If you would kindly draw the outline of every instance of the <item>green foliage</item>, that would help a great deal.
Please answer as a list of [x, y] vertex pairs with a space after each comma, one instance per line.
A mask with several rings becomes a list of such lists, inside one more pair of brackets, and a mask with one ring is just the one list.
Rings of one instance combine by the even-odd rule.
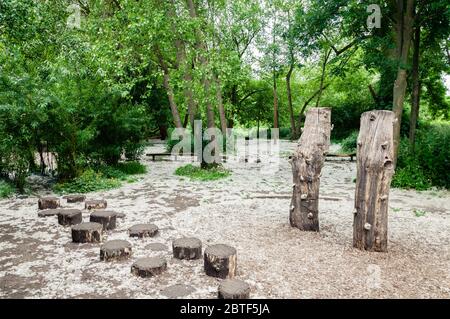
[[345, 153], [355, 153], [357, 149], [357, 141], [359, 132], [357, 131], [353, 131], [348, 137], [344, 138], [341, 142], [341, 151]]
[[54, 186], [54, 191], [58, 193], [84, 193], [102, 190], [108, 190], [122, 186], [122, 182], [133, 182], [137, 180], [133, 175], [137, 175], [146, 173], [146, 167], [138, 162], [122, 162], [112, 166], [102, 165], [95, 170], [91, 168], [87, 169], [78, 177], [66, 182], [60, 182]]
[[392, 184], [394, 187], [409, 188], [413, 188], [419, 190], [424, 190], [433, 186], [450, 188], [450, 177], [448, 173], [450, 170], [450, 125], [447, 123], [435, 123], [421, 127], [417, 132], [416, 145], [413, 152], [408, 140], [404, 139], [401, 143], [399, 153], [396, 172], [394, 176]]
[[85, 193], [102, 190], [107, 190], [119, 187], [121, 186], [121, 182], [117, 179], [105, 177], [102, 173], [89, 169], [84, 172], [78, 177], [70, 181], [56, 184], [54, 187], [54, 191], [61, 194], [68, 193]]
[[192, 180], [208, 181], [212, 181], [228, 177], [231, 173], [230, 171], [224, 168], [221, 165], [206, 169], [203, 169], [197, 166], [190, 164], [184, 166], [178, 167], [175, 172], [176, 175], [188, 177]]
[[426, 211], [418, 209], [414, 209], [413, 211], [416, 217], [421, 217], [426, 215]]
[[3, 180], [0, 180], [0, 198], [5, 198], [9, 197], [15, 193], [15, 187], [8, 182]]

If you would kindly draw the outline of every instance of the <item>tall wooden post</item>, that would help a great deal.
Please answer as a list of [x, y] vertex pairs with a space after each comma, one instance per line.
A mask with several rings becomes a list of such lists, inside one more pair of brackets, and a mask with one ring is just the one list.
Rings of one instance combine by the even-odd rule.
[[298, 146], [291, 160], [293, 175], [293, 194], [290, 209], [290, 225], [306, 231], [319, 231], [318, 206], [319, 195], [320, 177], [325, 158], [325, 153], [329, 150], [331, 127], [331, 108], [311, 108], [307, 113], [303, 131], [298, 143]]
[[387, 249], [388, 203], [390, 185], [394, 169], [394, 165], [393, 124], [395, 119], [395, 115], [392, 111], [378, 110], [363, 113], [361, 117], [360, 128], [357, 145], [357, 172], [354, 219], [353, 230], [353, 246], [362, 250], [385, 252]]

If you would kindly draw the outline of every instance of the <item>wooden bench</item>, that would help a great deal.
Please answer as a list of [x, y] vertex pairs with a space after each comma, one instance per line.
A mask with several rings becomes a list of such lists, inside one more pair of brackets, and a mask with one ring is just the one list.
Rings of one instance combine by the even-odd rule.
[[350, 153], [348, 154], [326, 154], [326, 157], [345, 158], [348, 157], [350, 158], [350, 161], [354, 161], [352, 160], [356, 157], [356, 153]]
[[[169, 152], [165, 152], [163, 153], [147, 153], [146, 156], [152, 157], [152, 161], [155, 161], [156, 156], [157, 157], [172, 156], [173, 154]], [[188, 156], [192, 157], [196, 155], [193, 153], [182, 153], [174, 155], [175, 157], [175, 161], [176, 161], [178, 156]], [[225, 154], [223, 154], [221, 155], [223, 160], [226, 161], [227, 157]]]
[[168, 152], [163, 152], [165, 153], [147, 153], [146, 156], [152, 157], [152, 161], [155, 161], [156, 157], [158, 157], [171, 156], [172, 154]]

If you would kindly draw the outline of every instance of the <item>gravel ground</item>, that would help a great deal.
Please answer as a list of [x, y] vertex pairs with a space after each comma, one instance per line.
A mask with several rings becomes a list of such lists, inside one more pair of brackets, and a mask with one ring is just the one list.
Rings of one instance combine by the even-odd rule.
[[[292, 185], [292, 173], [286, 157], [296, 144], [282, 141], [280, 165], [274, 169], [264, 164], [239, 162], [224, 164], [233, 171], [231, 177], [215, 182], [197, 182], [173, 175], [176, 168], [184, 164], [179, 161], [150, 161], [144, 156], [142, 162], [148, 166], [148, 173], [137, 182], [124, 185], [121, 189], [87, 194], [89, 199], [104, 198], [108, 201], [108, 208], [126, 214], [125, 218], [118, 221], [118, 228], [107, 233], [107, 239], [126, 239], [133, 244], [133, 256], [130, 260], [117, 262], [100, 262], [98, 244], [71, 244], [70, 228], [58, 225], [56, 217], [38, 218], [37, 196], [0, 200], [0, 298], [215, 298], [220, 280], [203, 275], [203, 260], [181, 261], [173, 259], [171, 253], [171, 240], [184, 236], [195, 236], [202, 240], [204, 247], [218, 242], [236, 247], [238, 258], [238, 277], [251, 285], [253, 298], [450, 298], [450, 192], [440, 190], [421, 192], [392, 189], [390, 199], [389, 230], [389, 251], [385, 253], [371, 253], [352, 249], [352, 216], [356, 171], [354, 162], [342, 161], [325, 162], [321, 183], [320, 215], [321, 231], [317, 233], [302, 232], [289, 226], [288, 215]], [[158, 277], [142, 279], [130, 274], [130, 266], [137, 257], [164, 256], [168, 263], [168, 270]], [[132, 224], [154, 222], [160, 229], [159, 236], [143, 239], [128, 238], [127, 230]], [[82, 208], [83, 204], [68, 204], [62, 201], [63, 207]], [[146, 151], [161, 151], [163, 146], [157, 144]], [[39, 196], [49, 192], [41, 188], [36, 188]], [[88, 222], [89, 214], [84, 211], [84, 219]], [[424, 211], [425, 215], [417, 214], [415, 210]]]

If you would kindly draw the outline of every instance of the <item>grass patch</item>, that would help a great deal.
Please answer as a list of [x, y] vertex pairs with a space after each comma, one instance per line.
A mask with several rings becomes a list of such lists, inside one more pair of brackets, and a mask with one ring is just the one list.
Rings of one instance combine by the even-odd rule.
[[15, 187], [10, 183], [7, 182], [3, 180], [0, 180], [0, 198], [7, 198], [13, 195], [16, 191]]
[[426, 211], [421, 210], [417, 209], [414, 209], [413, 211], [416, 217], [421, 217], [426, 215]]
[[85, 193], [103, 190], [109, 190], [122, 186], [123, 182], [130, 183], [136, 182], [138, 179], [135, 175], [147, 173], [146, 167], [138, 162], [127, 162], [112, 166], [101, 166], [96, 169], [88, 169], [80, 176], [70, 181], [59, 183], [54, 186], [53, 189], [56, 193], [62, 194], [77, 193]]
[[189, 177], [191, 180], [210, 181], [221, 179], [230, 176], [231, 172], [223, 167], [224, 166], [219, 166], [207, 169], [201, 169], [200, 167], [192, 165], [193, 164], [189, 164], [184, 166], [178, 167], [175, 172], [175, 175]]

